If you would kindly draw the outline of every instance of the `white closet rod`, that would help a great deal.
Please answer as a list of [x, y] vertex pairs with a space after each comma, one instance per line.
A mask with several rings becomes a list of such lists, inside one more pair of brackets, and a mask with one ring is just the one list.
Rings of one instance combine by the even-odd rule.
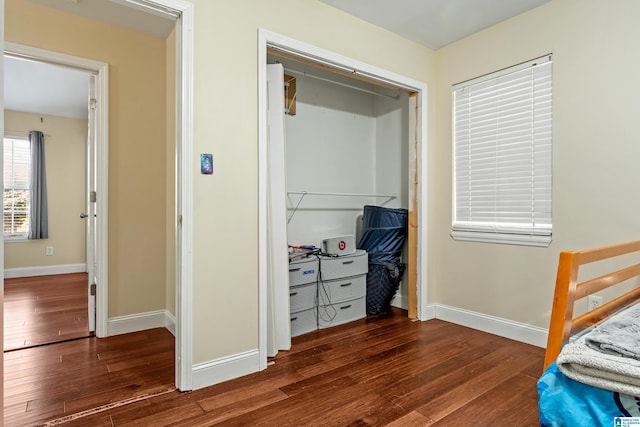
[[342, 193], [320, 192], [296, 191], [287, 191], [288, 194], [308, 195], [321, 196], [337, 196], [360, 197], [377, 197], [390, 198], [394, 199], [397, 198], [397, 194], [376, 194], [354, 193]]
[[386, 97], [392, 99], [397, 100], [401, 97], [398, 95], [390, 95], [373, 91], [356, 86], [351, 85], [344, 83], [339, 82], [307, 73], [288, 69], [284, 68], [287, 73], [296, 74], [315, 79], [330, 83], [341, 86], [349, 88], [366, 93], [382, 97]]
[[287, 220], [287, 224], [289, 224], [299, 207], [303, 199], [308, 195], [313, 196], [336, 196], [359, 197], [377, 197], [389, 199], [385, 203], [389, 201], [397, 198], [397, 194], [376, 194], [354, 193], [344, 193], [322, 192], [294, 191], [287, 191], [287, 195], [295, 194], [301, 196], [297, 203], [295, 207], [291, 208], [291, 213]]

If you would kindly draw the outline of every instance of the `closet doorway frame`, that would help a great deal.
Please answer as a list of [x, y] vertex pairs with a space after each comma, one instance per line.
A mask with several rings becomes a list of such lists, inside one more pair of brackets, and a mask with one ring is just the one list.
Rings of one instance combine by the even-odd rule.
[[409, 295], [410, 312], [412, 301], [416, 301], [417, 308], [416, 315], [418, 320], [430, 319], [427, 310], [427, 224], [427, 84], [363, 62], [300, 41], [274, 32], [260, 28], [258, 34], [258, 159], [259, 219], [258, 223], [259, 253], [259, 361], [261, 370], [267, 368], [268, 300], [267, 296], [268, 278], [268, 174], [269, 168], [268, 149], [267, 90], [267, 53], [270, 48], [287, 55], [314, 64], [338, 71], [344, 71], [383, 86], [390, 86], [409, 92], [411, 98], [415, 98], [417, 105], [415, 141], [407, 141], [410, 145], [410, 158], [415, 157], [413, 164], [409, 165], [410, 174], [415, 174], [417, 182], [410, 181], [409, 192], [409, 212], [417, 210], [417, 236], [415, 244], [416, 254], [414, 261], [416, 268], [416, 296]]

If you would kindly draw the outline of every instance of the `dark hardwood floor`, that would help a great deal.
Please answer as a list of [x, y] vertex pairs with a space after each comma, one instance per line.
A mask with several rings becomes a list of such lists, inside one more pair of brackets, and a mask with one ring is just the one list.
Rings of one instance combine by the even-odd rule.
[[69, 274], [5, 279], [4, 286], [4, 352], [12, 350], [89, 336], [88, 322], [87, 273]]
[[[132, 394], [128, 386], [102, 394], [113, 407], [103, 407], [66, 422], [66, 426], [201, 426], [224, 425], [253, 426], [448, 426], [454, 425], [509, 426], [538, 426], [536, 383], [542, 369], [543, 349], [437, 320], [419, 322], [406, 319], [406, 313], [397, 310], [390, 316], [376, 317], [310, 333], [293, 339], [292, 351], [280, 352], [265, 371], [192, 392], [162, 391], [169, 384], [173, 384], [172, 353], [155, 350], [143, 355], [143, 351], [152, 345], [151, 331], [122, 336], [129, 346], [136, 342], [140, 353], [123, 357], [119, 363], [110, 362], [106, 373], [100, 376], [84, 372], [82, 366], [96, 365], [84, 350], [78, 355], [70, 348], [66, 351], [78, 359], [71, 371], [59, 365], [57, 377], [44, 365], [40, 373], [43, 390], [32, 406], [34, 411], [55, 400], [61, 400], [63, 392], [54, 392], [56, 383], [68, 393], [64, 412], [51, 409], [27, 420], [13, 410], [6, 425], [21, 425], [50, 420], [101, 404], [95, 388], [122, 369], [133, 375], [153, 370], [158, 377], [155, 390], [163, 394], [120, 405], [115, 402]], [[96, 348], [101, 361], [105, 352], [118, 352], [115, 341], [106, 341], [103, 348], [100, 340], [91, 339], [37, 348], [43, 352], [28, 357], [33, 365], [49, 359], [47, 366], [54, 365], [62, 352], [47, 355], [46, 350], [61, 346], [74, 346], [86, 341]], [[5, 385], [5, 396], [10, 399], [21, 386], [20, 374], [12, 375]], [[171, 346], [174, 339], [167, 333], [154, 338]], [[5, 375], [13, 370], [15, 361], [5, 360]]]
[[162, 328], [100, 339], [93, 337], [4, 353], [4, 426], [30, 426], [113, 403], [174, 389], [174, 337], [168, 330]]

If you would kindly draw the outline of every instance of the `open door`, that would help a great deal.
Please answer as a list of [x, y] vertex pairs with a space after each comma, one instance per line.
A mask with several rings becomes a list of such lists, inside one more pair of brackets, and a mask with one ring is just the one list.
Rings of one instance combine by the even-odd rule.
[[280, 64], [267, 65], [267, 86], [268, 110], [267, 114], [268, 130], [268, 200], [267, 204], [268, 228], [268, 247], [267, 326], [267, 356], [272, 357], [280, 350], [289, 350], [291, 346], [291, 340], [289, 298], [288, 245], [287, 240], [286, 201], [284, 105], [284, 67]]
[[97, 250], [95, 233], [96, 227], [96, 202], [97, 198], [96, 185], [96, 152], [97, 144], [96, 113], [97, 104], [96, 93], [96, 75], [91, 74], [89, 80], [88, 119], [88, 132], [86, 152], [87, 156], [86, 169], [87, 173], [86, 182], [86, 211], [80, 216], [86, 220], [86, 266], [88, 274], [88, 320], [90, 333], [94, 334], [96, 329], [96, 295], [97, 291], [96, 268], [96, 248]]

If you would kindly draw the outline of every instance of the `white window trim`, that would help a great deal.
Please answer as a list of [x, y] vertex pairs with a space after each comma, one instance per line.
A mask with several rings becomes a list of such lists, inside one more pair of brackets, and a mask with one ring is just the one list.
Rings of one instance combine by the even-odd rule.
[[[28, 238], [29, 232], [21, 233], [8, 234], [3, 232], [3, 240], [6, 242], [25, 242], [29, 240]], [[6, 131], [3, 139], [11, 139], [18, 140], [29, 141], [28, 133], [20, 133], [13, 131]], [[29, 212], [27, 212], [27, 216], [29, 216]], [[4, 181], [3, 183], [3, 190], [4, 188]], [[4, 223], [3, 228], [4, 230]]]
[[26, 235], [27, 234], [12, 235], [8, 235], [6, 233], [3, 237], [4, 242], [10, 243], [21, 242], [25, 242], [29, 241]]
[[[455, 114], [455, 104], [452, 105], [453, 125], [452, 133], [453, 137], [453, 177], [454, 181], [452, 203], [452, 230], [450, 234], [454, 240], [489, 243], [493, 243], [540, 247], [548, 247], [552, 240], [552, 224], [542, 228], [498, 226], [491, 224], [484, 226], [476, 224], [467, 224], [463, 222], [455, 223], [456, 195], [455, 177], [456, 165]], [[463, 82], [453, 85], [452, 90], [454, 92], [462, 87], [466, 87], [528, 68], [533, 65], [552, 61], [552, 54], [539, 58]]]
[[451, 236], [454, 240], [465, 241], [504, 244], [541, 247], [548, 247], [552, 240], [551, 234], [547, 235], [521, 234], [512, 234], [500, 232], [491, 232], [452, 230]]

